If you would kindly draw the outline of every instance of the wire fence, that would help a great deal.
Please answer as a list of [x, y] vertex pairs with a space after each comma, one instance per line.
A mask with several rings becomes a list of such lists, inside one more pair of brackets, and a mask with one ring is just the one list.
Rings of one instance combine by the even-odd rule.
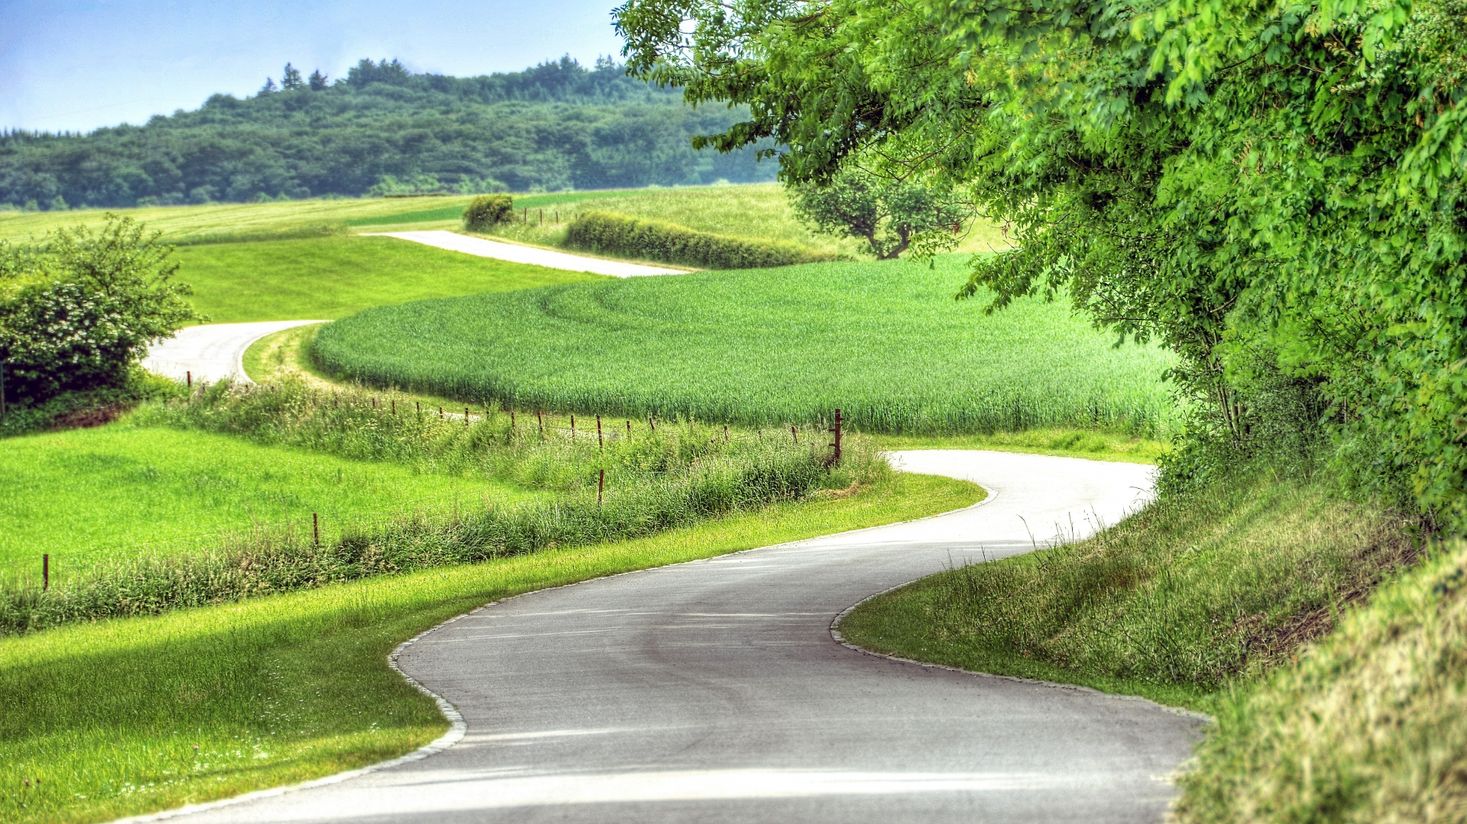
[[[397, 394], [373, 394], [294, 388], [318, 409], [344, 410], [400, 419], [410, 415], [431, 425], [472, 427], [497, 424], [499, 443], [508, 445], [550, 443], [595, 445], [598, 460], [576, 468], [585, 480], [575, 490], [527, 490], [525, 499], [510, 504], [573, 500], [577, 493], [601, 506], [617, 489], [635, 481], [695, 473], [695, 463], [662, 469], [605, 462], [606, 450], [642, 437], [654, 437], [659, 431], [713, 446], [754, 443], [804, 445], [829, 468], [842, 460], [844, 420], [838, 408], [827, 422], [743, 430], [691, 420], [661, 420], [653, 414], [644, 419], [563, 413], [548, 420], [546, 412], [468, 405], [452, 409]], [[46, 590], [73, 577], [92, 574], [110, 564], [272, 542], [325, 544], [351, 534], [382, 534], [417, 520], [456, 521], [471, 512], [503, 505], [489, 488], [482, 495], [436, 492], [406, 499], [397, 494], [379, 510], [337, 507], [328, 502], [296, 511], [283, 518], [256, 518], [214, 530], [177, 532], [171, 537], [128, 543], [113, 543], [76, 553], [43, 552], [29, 560], [17, 558], [0, 567], [0, 588], [37, 587]], [[189, 393], [178, 403], [200, 403], [209, 385], [186, 376]], [[232, 390], [248, 393], [281, 391], [272, 385], [235, 385]], [[486, 481], [504, 483], [502, 478], [486, 477]]]

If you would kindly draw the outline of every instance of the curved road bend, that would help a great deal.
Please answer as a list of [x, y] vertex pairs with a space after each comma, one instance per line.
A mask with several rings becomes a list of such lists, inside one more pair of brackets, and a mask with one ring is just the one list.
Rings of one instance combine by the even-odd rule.
[[361, 233], [365, 236], [390, 237], [481, 257], [576, 272], [585, 272], [621, 278], [646, 276], [687, 274], [690, 270], [654, 266], [582, 255], [542, 248], [469, 236], [446, 230], [418, 230], [394, 232]]
[[242, 360], [247, 349], [257, 340], [273, 333], [300, 326], [326, 322], [319, 319], [258, 322], [211, 324], [182, 328], [171, 337], [151, 346], [141, 365], [153, 373], [183, 382], [190, 372], [194, 381], [214, 382], [229, 379], [245, 383], [251, 382], [244, 370]]
[[975, 480], [992, 491], [984, 504], [934, 518], [836, 535], [532, 593], [489, 606], [431, 632], [401, 651], [398, 666], [455, 705], [468, 723], [464, 740], [436, 755], [335, 783], [205, 810], [198, 821], [777, 822], [925, 821], [1131, 822], [1161, 819], [1173, 791], [1167, 777], [1187, 758], [1204, 722], [1141, 700], [908, 664], [863, 654], [833, 642], [830, 626], [836, 615], [869, 595], [954, 565], [1020, 553], [1056, 534], [1087, 534], [1095, 518], [1114, 523], [1150, 492], [1150, 467], [1052, 457], [975, 451], [923, 451], [892, 456], [906, 470]]

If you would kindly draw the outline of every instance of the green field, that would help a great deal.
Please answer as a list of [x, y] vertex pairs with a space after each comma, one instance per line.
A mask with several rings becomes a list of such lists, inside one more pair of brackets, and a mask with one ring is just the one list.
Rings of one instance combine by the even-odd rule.
[[507, 504], [544, 496], [502, 482], [421, 472], [398, 464], [347, 460], [329, 455], [261, 445], [212, 433], [115, 425], [8, 439], [0, 453], [0, 473], [8, 480], [0, 489], [0, 578], [39, 578], [41, 553], [49, 553], [59, 583], [102, 562], [151, 553], [176, 555], [221, 544], [226, 537], [255, 530], [309, 532], [312, 513], [319, 513], [326, 540], [338, 534], [344, 526], [416, 512], [443, 512], [458, 507], [478, 507], [489, 501]]
[[545, 552], [484, 563], [370, 580], [148, 618], [106, 621], [0, 641], [0, 740], [5, 742], [0, 768], [0, 820], [15, 822], [98, 821], [309, 779], [396, 756], [433, 739], [446, 727], [433, 702], [404, 682], [385, 662], [393, 646], [444, 619], [509, 595], [605, 575], [927, 515], [967, 506], [983, 496], [974, 485], [946, 479], [901, 475], [888, 477], [853, 494], [828, 495], [806, 503], [783, 503], [638, 540]]
[[518, 405], [610, 414], [657, 414], [758, 425], [817, 420], [839, 406], [856, 429], [877, 432], [953, 433], [1067, 426], [1107, 429], [1151, 437], [1167, 437], [1176, 427], [1177, 413], [1161, 376], [1172, 360], [1155, 347], [1117, 347], [1060, 304], [1028, 299], [992, 316], [982, 314], [982, 301], [956, 302], [951, 297], [966, 276], [963, 258], [948, 255], [931, 267], [916, 262], [842, 263], [595, 283], [372, 309], [322, 328], [312, 350], [325, 370], [348, 379]]
[[335, 236], [321, 238], [179, 246], [180, 280], [193, 286], [193, 306], [211, 322], [299, 319], [332, 319], [369, 307], [435, 297], [446, 297], [597, 280], [597, 276], [516, 264], [436, 249], [391, 238]]

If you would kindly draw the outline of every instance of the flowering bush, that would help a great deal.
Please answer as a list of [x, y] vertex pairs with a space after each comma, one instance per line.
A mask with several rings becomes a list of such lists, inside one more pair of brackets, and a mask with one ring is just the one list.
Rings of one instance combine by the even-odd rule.
[[172, 281], [178, 266], [172, 259], [172, 250], [134, 220], [112, 216], [99, 231], [80, 227], [56, 231], [35, 248], [17, 248], [0, 242], [0, 353], [7, 395], [22, 402], [41, 402], [64, 392], [96, 389], [123, 384], [130, 366], [142, 357], [150, 343], [165, 336], [195, 315], [185, 300], [187, 286]]

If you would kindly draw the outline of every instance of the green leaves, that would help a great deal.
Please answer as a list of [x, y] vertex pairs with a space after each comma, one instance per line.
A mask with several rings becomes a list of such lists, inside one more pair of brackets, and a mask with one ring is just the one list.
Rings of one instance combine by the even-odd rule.
[[[777, 2], [742, 2], [737, 32], [716, 20], [702, 51], [685, 56], [700, 81], [699, 98], [750, 104], [752, 120], [720, 146], [769, 136], [785, 145], [781, 174], [788, 183], [827, 183], [855, 157], [903, 157], [906, 176], [964, 188], [984, 213], [1012, 227], [1020, 250], [975, 262], [967, 294], [992, 287], [994, 308], [1032, 292], [1065, 293], [1098, 324], [1126, 336], [1159, 339], [1184, 358], [1174, 377], [1213, 412], [1197, 421], [1196, 434], [1269, 450], [1327, 435], [1361, 482], [1397, 491], [1442, 520], [1467, 525], [1467, 399], [1461, 377], [1467, 350], [1467, 56], [1467, 1], [1327, 0], [1273, 4], [1234, 0], [1154, 0], [1139, 6], [1106, 0], [1078, 4], [1039, 0], [1025, 3], [835, 0], [814, 10]], [[703, 33], [701, 3], [681, 3], [687, 30]], [[872, 224], [870, 211], [844, 210], [850, 227]], [[756, 81], [736, 84], [713, 53]], [[667, 3], [639, 0], [643, 11]]]

